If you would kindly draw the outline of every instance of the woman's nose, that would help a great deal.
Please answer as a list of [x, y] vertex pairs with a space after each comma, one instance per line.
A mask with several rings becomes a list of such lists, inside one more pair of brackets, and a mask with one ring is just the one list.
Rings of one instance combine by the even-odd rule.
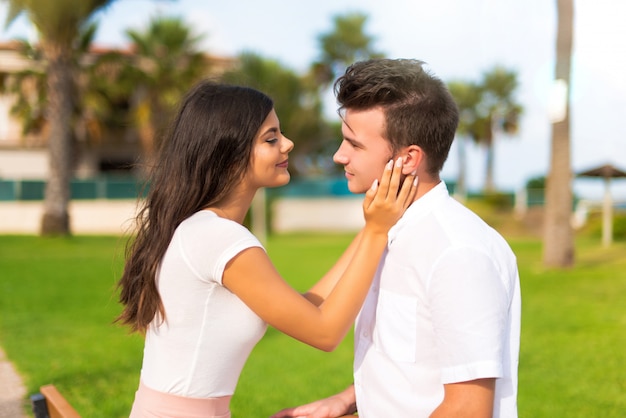
[[289, 138], [285, 137], [284, 136], [283, 148], [283, 152], [288, 153], [292, 151], [294, 147], [294, 143]]

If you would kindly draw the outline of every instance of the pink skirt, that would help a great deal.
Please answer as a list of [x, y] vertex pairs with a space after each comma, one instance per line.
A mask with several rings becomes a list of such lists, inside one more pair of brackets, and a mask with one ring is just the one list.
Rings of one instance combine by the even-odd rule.
[[142, 383], [140, 383], [129, 418], [231, 418], [229, 407], [230, 400], [232, 396], [227, 396], [211, 398], [191, 398], [160, 392], [147, 387]]

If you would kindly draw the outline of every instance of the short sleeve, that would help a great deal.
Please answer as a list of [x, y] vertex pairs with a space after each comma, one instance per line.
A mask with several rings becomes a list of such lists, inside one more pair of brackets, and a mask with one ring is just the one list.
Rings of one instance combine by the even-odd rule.
[[452, 383], [491, 377], [503, 377], [503, 352], [506, 344], [509, 298], [499, 270], [489, 254], [472, 248], [451, 248], [437, 262], [429, 283], [428, 292], [437, 347], [441, 363], [443, 383]]
[[210, 212], [202, 216], [194, 215], [180, 230], [180, 249], [188, 266], [201, 281], [214, 282], [222, 285], [223, 272], [228, 262], [239, 253], [251, 247], [259, 247], [265, 250], [259, 240], [245, 227], [233, 221], [221, 218]]

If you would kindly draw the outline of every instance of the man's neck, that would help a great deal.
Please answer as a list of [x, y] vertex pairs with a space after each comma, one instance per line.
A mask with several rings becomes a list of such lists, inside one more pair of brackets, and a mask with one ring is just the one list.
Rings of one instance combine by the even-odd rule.
[[420, 176], [422, 177], [418, 177], [418, 182], [417, 191], [415, 197], [413, 200], [414, 202], [423, 196], [439, 184], [441, 180], [438, 176], [434, 177], [424, 176]]

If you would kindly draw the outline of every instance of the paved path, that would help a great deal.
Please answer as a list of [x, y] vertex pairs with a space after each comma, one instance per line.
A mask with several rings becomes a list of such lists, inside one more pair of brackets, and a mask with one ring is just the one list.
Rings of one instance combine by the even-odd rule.
[[25, 401], [26, 391], [21, 378], [11, 363], [7, 359], [4, 351], [0, 347], [0, 418], [27, 418], [24, 412], [23, 403]]

